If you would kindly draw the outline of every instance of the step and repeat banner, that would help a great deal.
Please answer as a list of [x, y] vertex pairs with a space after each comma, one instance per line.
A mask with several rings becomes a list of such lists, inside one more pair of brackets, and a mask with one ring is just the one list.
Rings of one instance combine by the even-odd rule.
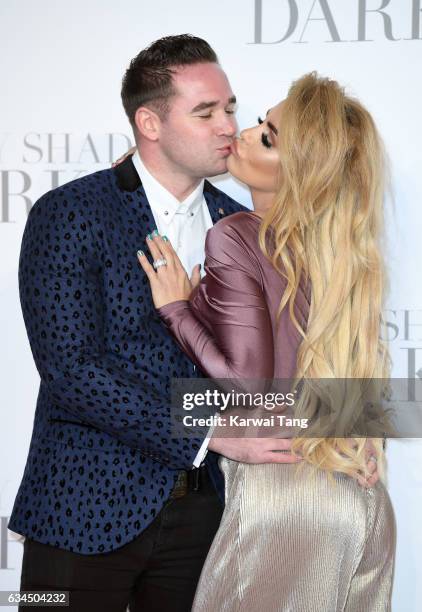
[[[206, 38], [215, 49], [238, 99], [238, 121], [240, 129], [256, 124], [257, 118], [286, 95], [290, 82], [311, 69], [337, 80], [366, 105], [375, 118], [389, 153], [392, 189], [387, 201], [387, 240], [390, 292], [385, 315], [395, 378], [422, 378], [422, 284], [420, 279], [422, 211], [422, 173], [420, 167], [422, 139], [421, 106], [422, 0], [185, 0], [61, 1], [4, 0], [0, 3], [1, 91], [0, 134], [0, 297], [1, 311], [0, 534], [0, 591], [19, 587], [22, 541], [6, 527], [23, 472], [32, 428], [39, 378], [32, 359], [19, 304], [17, 274], [20, 244], [27, 215], [34, 202], [47, 190], [94, 171], [105, 168], [132, 145], [133, 137], [120, 102], [121, 78], [131, 58], [152, 41], [165, 35], [188, 32]], [[422, 609], [422, 530], [419, 517], [422, 506], [422, 444], [418, 438], [391, 441], [388, 446], [389, 475], [388, 484], [397, 517], [398, 541], [393, 606], [395, 612], [417, 612]], [[241, 202], [252, 205], [246, 188], [226, 176], [213, 182]]]

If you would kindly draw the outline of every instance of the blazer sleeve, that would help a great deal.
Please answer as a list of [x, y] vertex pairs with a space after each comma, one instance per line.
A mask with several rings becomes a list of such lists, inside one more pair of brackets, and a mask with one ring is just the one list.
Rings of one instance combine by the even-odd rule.
[[53, 402], [74, 417], [103, 431], [131, 447], [175, 469], [190, 468], [202, 442], [202, 438], [171, 438], [171, 401], [166, 402], [140, 375], [129, 373], [124, 359], [107, 347], [104, 338], [104, 314], [105, 298], [99, 258], [90, 224], [76, 206], [63, 209], [55, 189], [41, 198], [31, 209], [23, 236], [19, 266], [19, 286], [22, 309], [31, 348], [37, 368]]
[[205, 276], [198, 287], [194, 290], [189, 301], [181, 300], [166, 305], [158, 309], [159, 314], [181, 347], [209, 378], [272, 379], [274, 371], [274, 357], [272, 325], [265, 298], [259, 266], [254, 254], [239, 231], [236, 223], [229, 218], [218, 223], [208, 231], [206, 242]]

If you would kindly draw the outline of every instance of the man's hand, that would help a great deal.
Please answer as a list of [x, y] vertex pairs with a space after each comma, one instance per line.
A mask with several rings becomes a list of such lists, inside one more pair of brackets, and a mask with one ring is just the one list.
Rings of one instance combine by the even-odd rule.
[[252, 464], [273, 463], [297, 463], [303, 460], [299, 457], [295, 457], [289, 452], [291, 447], [291, 440], [282, 438], [275, 439], [271, 438], [242, 438], [212, 437], [207, 448], [213, 451], [235, 461]]

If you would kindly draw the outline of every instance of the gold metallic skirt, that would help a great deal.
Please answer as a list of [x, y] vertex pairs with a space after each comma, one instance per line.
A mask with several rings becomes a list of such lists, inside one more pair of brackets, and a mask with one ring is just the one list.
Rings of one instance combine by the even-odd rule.
[[219, 529], [212, 544], [201, 575], [192, 610], [199, 612], [375, 612], [391, 610], [391, 593], [396, 534], [393, 509], [386, 489], [380, 481], [374, 488], [364, 489], [354, 480], [342, 474], [335, 474], [333, 483], [325, 472], [315, 469], [307, 464], [297, 473], [297, 465], [281, 464], [249, 465], [221, 458], [220, 465], [225, 477], [226, 489], [226, 505]]

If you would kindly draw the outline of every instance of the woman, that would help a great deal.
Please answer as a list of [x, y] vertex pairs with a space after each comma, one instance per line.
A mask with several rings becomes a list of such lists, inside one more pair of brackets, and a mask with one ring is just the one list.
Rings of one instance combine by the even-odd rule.
[[[294, 379], [302, 380], [386, 378], [389, 366], [387, 351], [379, 338], [384, 282], [382, 259], [379, 246], [383, 197], [381, 144], [371, 117], [359, 102], [345, 95], [337, 83], [310, 73], [294, 83], [285, 100], [274, 107], [256, 127], [243, 131], [232, 147], [228, 171], [250, 187], [255, 212], [237, 213], [219, 222], [207, 233], [205, 277], [194, 291], [169, 242], [158, 236], [147, 241], [154, 260], [165, 259], [155, 272], [142, 252], [138, 258], [149, 279], [158, 313], [187, 354], [211, 378]], [[355, 479], [366, 470], [364, 440], [356, 438], [351, 446], [344, 438], [296, 438], [292, 448], [303, 456], [299, 476], [295, 464], [243, 464], [223, 458], [219, 461], [226, 483], [226, 506], [221, 523], [204, 566], [193, 606], [194, 611], [300, 612], [323, 611], [371, 612], [390, 609], [395, 539], [394, 515], [388, 495], [381, 481], [374, 488], [361, 488]], [[380, 440], [374, 442], [380, 460], [382, 455]]]

